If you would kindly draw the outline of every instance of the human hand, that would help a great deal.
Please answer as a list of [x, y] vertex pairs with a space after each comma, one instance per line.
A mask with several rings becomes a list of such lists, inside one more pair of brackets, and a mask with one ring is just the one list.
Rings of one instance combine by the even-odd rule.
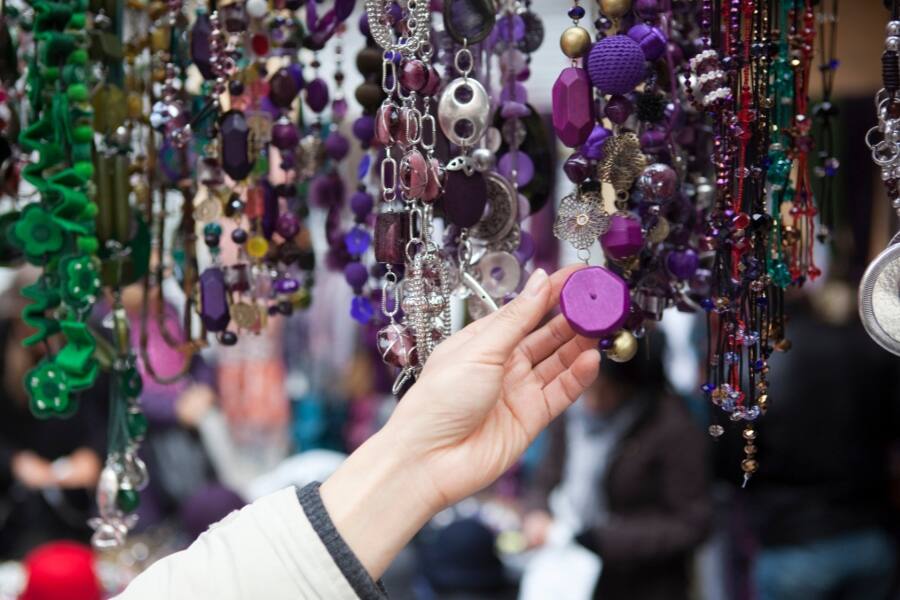
[[523, 519], [522, 530], [528, 548], [533, 548], [543, 546], [546, 542], [551, 528], [553, 524], [553, 518], [549, 513], [543, 510], [538, 510], [527, 513]]
[[21, 483], [30, 489], [43, 489], [54, 485], [54, 477], [50, 461], [43, 458], [32, 451], [26, 450], [17, 453], [12, 457], [11, 468], [13, 476]]
[[185, 426], [193, 428], [197, 427], [203, 418], [213, 406], [216, 396], [214, 391], [210, 386], [203, 384], [194, 384], [189, 387], [177, 398], [175, 406], [175, 411], [178, 422]]
[[512, 464], [544, 427], [580, 396], [596, 376], [600, 358], [595, 341], [576, 335], [563, 316], [556, 316], [541, 328], [534, 329], [557, 303], [562, 286], [576, 267], [569, 267], [549, 277], [542, 271], [535, 272], [520, 295], [499, 311], [469, 325], [437, 346], [415, 385], [407, 393], [384, 428], [357, 450], [321, 488], [322, 499], [338, 530], [373, 577], [378, 577], [402, 547], [432, 514], [490, 484]]

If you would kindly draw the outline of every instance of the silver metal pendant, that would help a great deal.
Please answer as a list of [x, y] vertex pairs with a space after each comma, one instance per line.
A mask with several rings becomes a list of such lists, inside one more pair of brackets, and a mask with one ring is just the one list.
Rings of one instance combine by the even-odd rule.
[[438, 105], [438, 120], [441, 128], [448, 140], [458, 146], [465, 147], [471, 146], [484, 135], [488, 127], [488, 121], [490, 109], [490, 100], [485, 88], [476, 79], [461, 77], [450, 82], [446, 87], [440, 98]]
[[516, 258], [511, 253], [493, 251], [485, 254], [475, 266], [477, 270], [478, 278], [484, 290], [494, 298], [501, 298], [516, 291], [521, 280], [521, 266]]
[[501, 242], [512, 230], [517, 223], [518, 203], [518, 198], [514, 189], [504, 177], [495, 172], [490, 171], [485, 173], [485, 180], [487, 188], [487, 209], [485, 215], [475, 226], [470, 229], [470, 236], [491, 243]]
[[[893, 243], [874, 259], [867, 269], [861, 281], [859, 291], [859, 308], [861, 321], [870, 337], [885, 349], [896, 355], [900, 355], [900, 244]], [[892, 242], [896, 242], [896, 236]]]

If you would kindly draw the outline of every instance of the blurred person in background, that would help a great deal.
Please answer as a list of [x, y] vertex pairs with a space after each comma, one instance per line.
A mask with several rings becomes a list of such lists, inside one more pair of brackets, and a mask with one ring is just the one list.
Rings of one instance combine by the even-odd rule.
[[[792, 291], [787, 300], [787, 332], [793, 347], [770, 362], [770, 393], [767, 414], [759, 421], [757, 437], [759, 468], [745, 490], [752, 532], [759, 546], [752, 574], [760, 600], [825, 600], [854, 599], [877, 600], [888, 597], [896, 574], [897, 550], [889, 531], [892, 519], [890, 500], [890, 449], [897, 439], [900, 411], [900, 360], [878, 347], [865, 332], [857, 316], [856, 288], [835, 280], [814, 293]], [[717, 471], [739, 484], [742, 439], [736, 434], [724, 436], [717, 445]]]
[[30, 411], [28, 398], [23, 381], [26, 373], [38, 363], [48, 350], [43, 344], [23, 348], [22, 341], [35, 332], [19, 316], [25, 302], [18, 292], [37, 278], [36, 270], [25, 268], [17, 273], [13, 284], [0, 298], [3, 311], [0, 317], [0, 557], [20, 557], [39, 544], [61, 538], [87, 541], [92, 533], [85, 523], [92, 507], [90, 495], [98, 479], [105, 449], [107, 400], [105, 379], [101, 378], [95, 387], [79, 396], [79, 410], [69, 419], [37, 420]]
[[545, 545], [553, 527], [562, 524], [575, 534], [575, 541], [600, 557], [602, 566], [594, 597], [606, 600], [676, 600], [689, 597], [691, 557], [706, 536], [711, 516], [704, 437], [680, 399], [671, 392], [663, 367], [664, 338], [658, 332], [646, 337], [636, 357], [625, 364], [603, 359], [597, 381], [572, 408], [549, 428], [548, 450], [536, 474], [528, 505], [535, 508], [524, 519], [524, 532], [531, 547]]

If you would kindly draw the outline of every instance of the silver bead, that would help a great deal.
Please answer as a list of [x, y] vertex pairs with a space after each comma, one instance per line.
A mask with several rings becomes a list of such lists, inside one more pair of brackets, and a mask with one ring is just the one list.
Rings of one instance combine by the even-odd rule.
[[893, 208], [898, 209], [900, 209], [900, 198], [894, 198], [891, 202]]
[[887, 23], [886, 28], [886, 36], [896, 36], [900, 35], [900, 21], [892, 20]]
[[478, 172], [485, 172], [491, 170], [495, 164], [496, 160], [496, 155], [487, 148], [478, 148], [473, 151], [472, 156], [475, 168]]
[[900, 46], [900, 37], [894, 35], [886, 38], [885, 43], [885, 47], [887, 50], [896, 52]]

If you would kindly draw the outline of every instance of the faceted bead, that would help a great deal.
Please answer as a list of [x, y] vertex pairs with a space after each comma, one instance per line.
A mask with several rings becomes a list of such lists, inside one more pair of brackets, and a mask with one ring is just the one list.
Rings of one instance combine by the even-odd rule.
[[230, 316], [226, 296], [225, 278], [222, 269], [215, 267], [209, 267], [200, 275], [201, 318], [206, 329], [213, 332], [222, 331], [226, 328], [230, 320]]
[[421, 60], [414, 59], [406, 61], [403, 65], [399, 76], [399, 80], [402, 86], [409, 90], [418, 92], [422, 90], [428, 82], [429, 73], [428, 68]]
[[320, 113], [327, 107], [329, 99], [329, 93], [327, 84], [322, 78], [315, 78], [306, 86], [306, 103], [313, 112]]
[[639, 44], [647, 60], [653, 61], [661, 57], [665, 52], [668, 40], [663, 32], [658, 28], [642, 23], [638, 23], [629, 29], [627, 35], [632, 39]]
[[493, 28], [495, 23], [495, 14], [494, 3], [489, 0], [445, 0], [443, 8], [444, 24], [447, 31], [452, 38], [459, 43], [466, 41], [469, 45], [476, 44], [486, 38]]
[[375, 313], [374, 308], [370, 300], [363, 296], [355, 296], [351, 302], [351, 315], [353, 319], [362, 324], [368, 324], [374, 317]]
[[363, 255], [368, 249], [372, 241], [371, 235], [363, 227], [355, 226], [345, 235], [344, 239], [347, 250], [351, 255], [358, 256]]
[[391, 323], [377, 332], [377, 348], [383, 360], [390, 365], [401, 368], [409, 366], [415, 366], [418, 362], [414, 337], [405, 326], [395, 323]]
[[581, 184], [590, 175], [591, 167], [590, 163], [581, 153], [574, 153], [568, 158], [564, 164], [563, 169], [566, 175], [571, 182], [575, 184]]
[[408, 239], [408, 215], [404, 212], [383, 212], [376, 216], [374, 236], [375, 257], [377, 262], [391, 264], [403, 264], [405, 260], [405, 250]]
[[241, 181], [249, 175], [254, 164], [249, 155], [249, 138], [250, 130], [243, 112], [233, 110], [226, 113], [221, 120], [220, 127], [222, 147], [222, 168], [229, 177], [235, 181]]
[[127, 425], [129, 436], [133, 439], [140, 439], [144, 437], [148, 428], [148, 421], [146, 416], [141, 411], [134, 411], [127, 414]]
[[137, 491], [129, 487], [127, 488], [123, 487], [118, 490], [116, 498], [116, 503], [119, 509], [126, 513], [130, 513], [137, 509], [140, 503], [140, 497]]
[[623, 124], [631, 114], [634, 108], [633, 104], [626, 96], [620, 95], [613, 95], [608, 100], [604, 109], [604, 115], [608, 118], [615, 124]]
[[286, 68], [281, 68], [273, 74], [269, 81], [269, 100], [276, 106], [280, 108], [289, 108], [291, 104], [298, 94], [300, 90], [300, 86], [295, 76]]
[[607, 255], [614, 260], [621, 260], [635, 255], [643, 247], [643, 241], [640, 223], [635, 219], [616, 214], [611, 217], [608, 230], [600, 238], [602, 248]]
[[191, 30], [190, 50], [191, 60], [197, 67], [204, 79], [209, 80], [215, 79], [215, 75], [212, 69], [211, 52], [210, 48], [211, 26], [209, 15], [204, 11], [198, 11], [195, 22]]
[[482, 174], [478, 173], [468, 176], [461, 171], [449, 171], [447, 175], [446, 190], [440, 202], [446, 217], [452, 223], [460, 227], [470, 227], [476, 224], [483, 216], [487, 200], [487, 186]]
[[602, 267], [594, 266], [577, 271], [570, 276], [564, 285], [560, 295], [560, 308], [573, 329], [585, 337], [598, 338], [608, 336], [622, 327], [629, 313], [630, 307], [630, 295], [627, 284], [616, 274]]
[[594, 124], [593, 106], [590, 81], [585, 70], [577, 67], [569, 67], [562, 71], [553, 86], [552, 91], [552, 112], [554, 129], [562, 143], [570, 147], [576, 147], [584, 142], [590, 134]]

